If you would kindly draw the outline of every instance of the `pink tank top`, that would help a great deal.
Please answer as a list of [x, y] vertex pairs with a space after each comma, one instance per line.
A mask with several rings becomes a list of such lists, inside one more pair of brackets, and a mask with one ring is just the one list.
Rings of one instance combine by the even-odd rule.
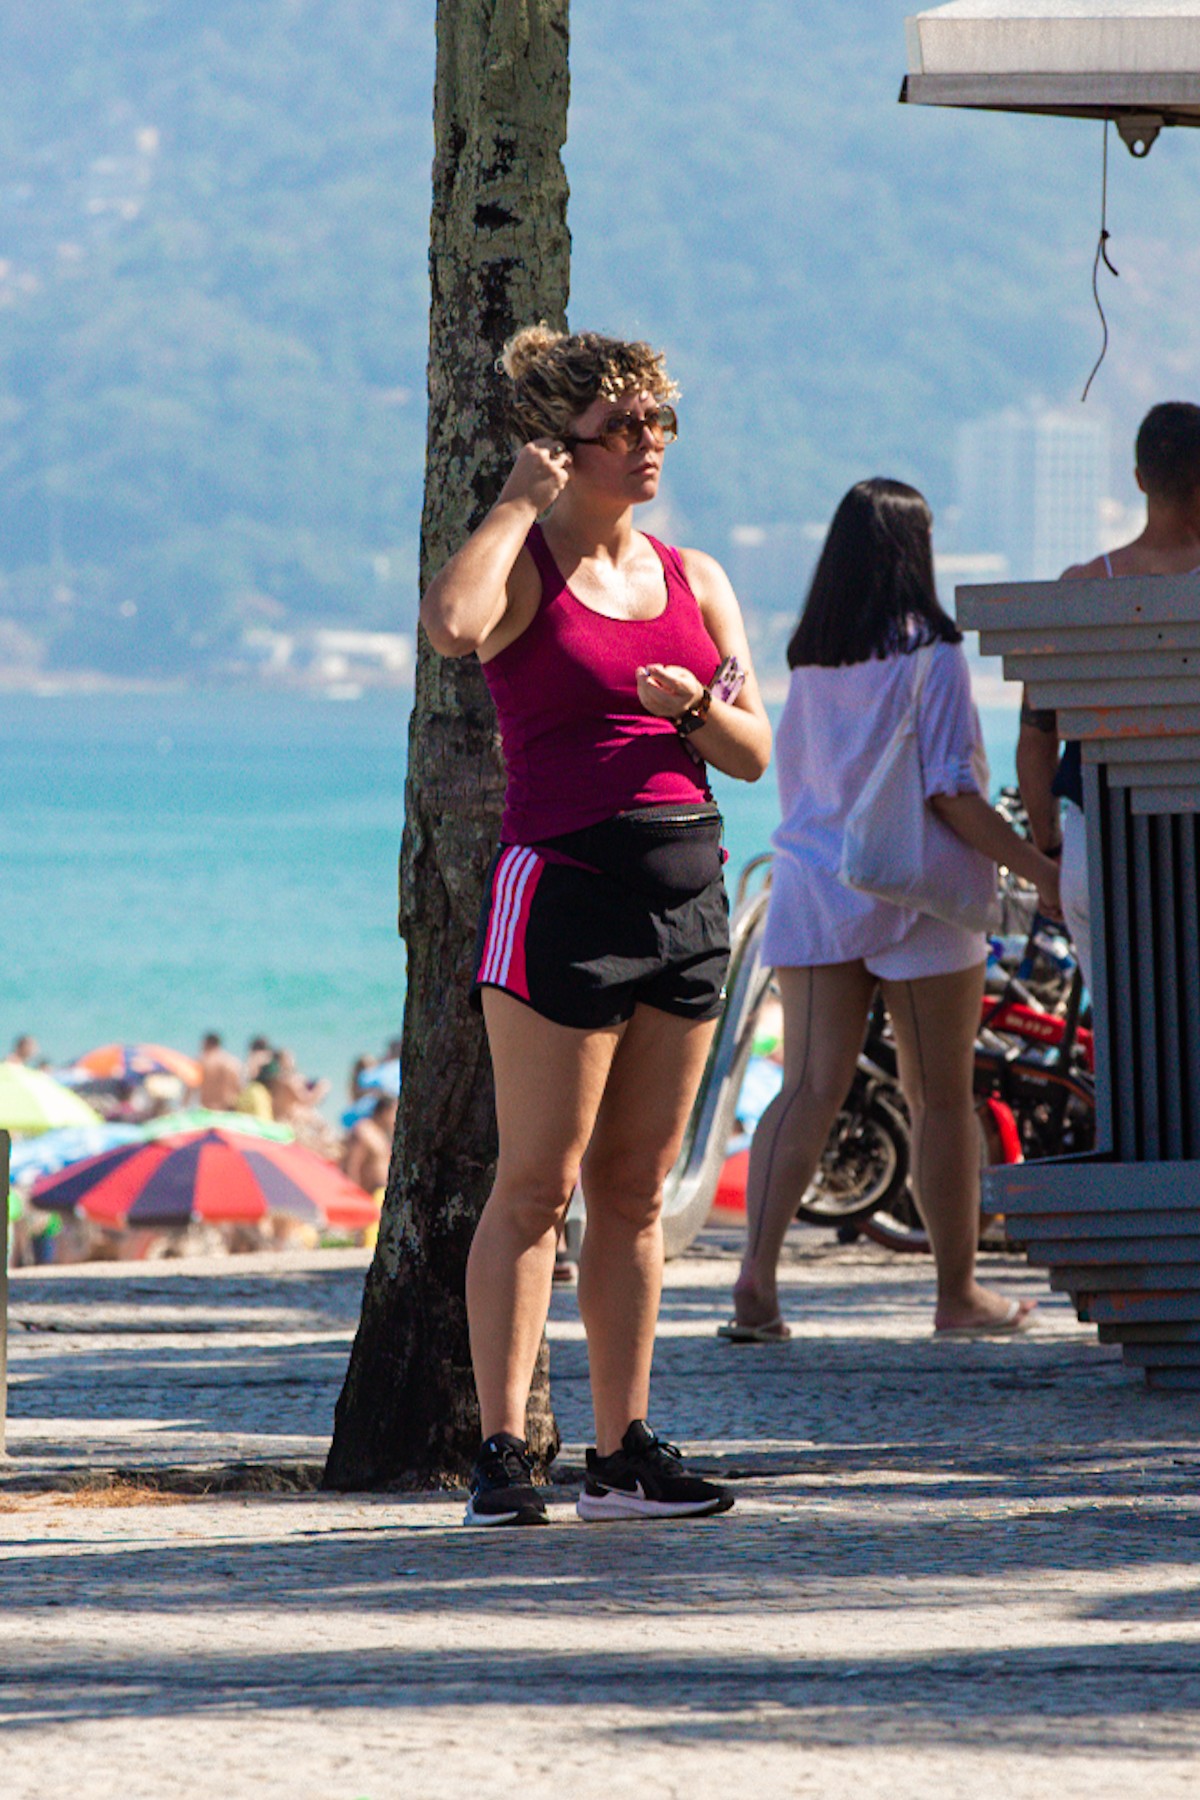
[[710, 797], [702, 764], [695, 763], [669, 721], [646, 713], [636, 693], [636, 668], [652, 661], [682, 665], [707, 684], [720, 660], [676, 551], [649, 537], [665, 572], [666, 602], [663, 612], [650, 620], [619, 620], [600, 615], [577, 599], [563, 578], [537, 524], [525, 541], [543, 581], [539, 609], [522, 635], [482, 666], [498, 715], [507, 776], [502, 842], [528, 845], [591, 825], [633, 808], [661, 804], [692, 804]]

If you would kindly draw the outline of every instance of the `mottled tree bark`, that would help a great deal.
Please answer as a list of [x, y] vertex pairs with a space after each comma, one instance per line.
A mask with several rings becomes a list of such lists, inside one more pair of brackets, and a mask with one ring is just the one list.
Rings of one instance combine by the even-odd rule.
[[[479, 1422], [469, 1357], [464, 1290], [466, 1253], [494, 1171], [496, 1136], [491, 1070], [481, 1022], [467, 1005], [473, 944], [487, 866], [497, 841], [504, 784], [493, 711], [477, 660], [438, 659], [421, 635], [412, 719], [400, 879], [400, 928], [409, 949], [403, 1082], [396, 1138], [377, 1250], [366, 1284], [361, 1319], [340, 1401], [324, 1484], [337, 1489], [442, 1483], [463, 1476], [479, 1443]], [[541, 319], [563, 324], [568, 292], [567, 184], [562, 163], [568, 96], [568, 0], [438, 0], [432, 224], [428, 439], [421, 555], [422, 587], [482, 518], [498, 494], [513, 455], [496, 357], [514, 328]], [[558, 1449], [544, 1344], [529, 1410], [529, 1441], [543, 1465]]]

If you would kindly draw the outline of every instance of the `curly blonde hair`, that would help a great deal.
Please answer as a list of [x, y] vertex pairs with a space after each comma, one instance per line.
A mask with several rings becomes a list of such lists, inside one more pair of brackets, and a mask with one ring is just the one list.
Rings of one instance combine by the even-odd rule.
[[566, 436], [571, 423], [598, 398], [615, 400], [632, 388], [649, 393], [661, 400], [675, 399], [680, 389], [667, 373], [663, 354], [643, 341], [626, 341], [591, 332], [568, 333], [555, 330], [544, 322], [521, 329], [506, 343], [496, 366], [512, 381], [511, 415], [514, 431], [522, 441], [542, 436]]

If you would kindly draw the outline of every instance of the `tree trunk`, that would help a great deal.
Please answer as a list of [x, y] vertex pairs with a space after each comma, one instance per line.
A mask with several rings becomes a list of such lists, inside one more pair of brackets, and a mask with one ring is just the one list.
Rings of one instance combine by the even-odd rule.
[[[376, 1254], [366, 1282], [362, 1315], [338, 1409], [323, 1485], [338, 1489], [437, 1484], [462, 1478], [479, 1443], [479, 1420], [469, 1355], [464, 1286], [467, 1251], [495, 1169], [496, 1135], [491, 1069], [481, 1020], [467, 1005], [474, 940], [486, 869], [498, 838], [504, 784], [493, 711], [477, 660], [437, 658], [421, 634], [412, 718], [400, 876], [400, 928], [408, 949], [403, 1078], [396, 1138]], [[568, 0], [439, 0], [431, 248], [431, 305], [426, 480], [421, 549], [422, 588], [482, 518], [498, 494], [514, 454], [495, 359], [512, 330], [540, 319], [563, 325], [570, 277], [566, 179], [561, 159], [568, 100]], [[528, 1411], [528, 1440], [543, 1467], [558, 1447], [544, 1342]]]

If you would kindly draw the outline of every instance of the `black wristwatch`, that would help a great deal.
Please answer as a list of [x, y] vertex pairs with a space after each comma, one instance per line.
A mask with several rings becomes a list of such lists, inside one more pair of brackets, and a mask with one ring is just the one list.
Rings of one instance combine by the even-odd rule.
[[704, 725], [708, 717], [713, 698], [711, 688], [705, 687], [694, 704], [672, 720], [673, 727], [678, 735], [685, 739]]

